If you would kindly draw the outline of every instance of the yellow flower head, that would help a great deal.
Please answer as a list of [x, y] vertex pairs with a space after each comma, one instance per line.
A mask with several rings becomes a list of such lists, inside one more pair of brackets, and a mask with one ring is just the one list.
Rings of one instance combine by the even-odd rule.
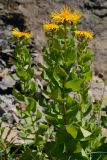
[[71, 12], [69, 7], [65, 6], [59, 11], [61, 12], [53, 12], [52, 11], [51, 16], [55, 22], [59, 22], [62, 23], [66, 22], [73, 23], [77, 23], [79, 20], [81, 16], [81, 14], [77, 11]]
[[75, 10], [72, 14], [71, 21], [74, 23], [76, 23], [80, 20], [81, 16], [81, 15], [79, 11]]
[[59, 26], [57, 24], [53, 23], [45, 23], [43, 26], [44, 29], [48, 31], [50, 30], [53, 31], [51, 30], [55, 30], [59, 29]]
[[84, 31], [75, 31], [76, 36], [80, 38], [91, 39], [89, 40], [93, 39], [93, 33], [92, 32]]
[[13, 35], [20, 38], [23, 37], [27, 38], [27, 39], [31, 38], [31, 34], [27, 32], [22, 32], [18, 31], [15, 29], [12, 30], [12, 35]]

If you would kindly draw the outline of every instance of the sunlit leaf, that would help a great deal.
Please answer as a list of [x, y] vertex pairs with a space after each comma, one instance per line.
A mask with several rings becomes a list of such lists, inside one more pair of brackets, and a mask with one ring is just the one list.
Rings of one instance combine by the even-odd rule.
[[76, 79], [66, 82], [65, 87], [68, 89], [72, 89], [74, 91], [79, 91], [80, 90], [82, 85], [84, 81], [83, 79]]
[[69, 134], [75, 139], [77, 136], [78, 131], [76, 127], [71, 124], [70, 125], [66, 125], [66, 129]]
[[82, 133], [85, 138], [90, 136], [92, 133], [87, 130], [83, 129], [85, 128], [80, 127], [80, 129]]

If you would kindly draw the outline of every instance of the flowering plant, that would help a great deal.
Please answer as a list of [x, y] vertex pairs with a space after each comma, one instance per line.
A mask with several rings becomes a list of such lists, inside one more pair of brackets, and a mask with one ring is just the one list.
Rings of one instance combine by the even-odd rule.
[[92, 61], [93, 56], [91, 52], [88, 47], [88, 42], [93, 39], [93, 33], [88, 31], [78, 31], [78, 23], [80, 19], [81, 15], [78, 11], [71, 12], [67, 6], [65, 6], [58, 12], [53, 12], [51, 15], [51, 22], [44, 24], [43, 26], [46, 31], [46, 36], [48, 37], [48, 41], [47, 46], [43, 48], [44, 58], [46, 65], [41, 65], [41, 68], [43, 68], [43, 72], [42, 76], [44, 80], [48, 83], [47, 88], [44, 93], [52, 100], [48, 102], [44, 99], [40, 99], [39, 102], [45, 109], [45, 113], [46, 119], [49, 125], [53, 127], [53, 136], [50, 141], [46, 145], [46, 152], [50, 159], [54, 160], [76, 160], [85, 159], [89, 160], [94, 159], [92, 152], [97, 150], [101, 146], [103, 139], [101, 128], [101, 116], [98, 121], [96, 117], [98, 116], [99, 112], [101, 106], [92, 102], [88, 94], [89, 87], [89, 83], [92, 77], [92, 72], [90, 68]]
[[32, 150], [29, 145], [24, 145], [24, 149], [23, 153], [20, 158], [24, 158], [23, 157], [27, 158], [31, 158], [33, 159], [34, 157], [41, 160], [44, 159], [45, 155], [45, 153], [42, 153], [43, 145], [45, 142], [45, 133], [47, 130], [48, 126], [39, 121], [42, 117], [42, 114], [36, 106], [36, 101], [34, 97], [36, 90], [36, 84], [34, 80], [34, 70], [32, 66], [32, 59], [28, 49], [29, 43], [28, 39], [31, 38], [31, 34], [26, 32], [20, 32], [15, 29], [13, 29], [12, 34], [17, 38], [13, 40], [16, 42], [16, 43], [13, 55], [13, 61], [16, 67], [16, 75], [17, 75], [19, 79], [18, 82], [17, 81], [19, 90], [15, 88], [13, 90], [13, 94], [17, 99], [19, 103], [19, 106], [17, 106], [17, 114], [20, 118], [21, 120], [17, 125], [20, 131], [19, 132], [19, 136], [23, 141], [24, 139], [24, 144], [28, 143], [32, 143], [30, 144], [34, 145], [34, 149]]
[[[78, 30], [78, 25], [81, 15], [78, 11], [71, 12], [70, 7], [65, 6], [58, 12], [52, 12], [50, 16], [51, 17], [51, 21], [44, 24], [43, 27], [46, 32], [46, 35], [48, 40], [46, 45], [43, 50], [43, 55], [45, 63], [39, 65], [42, 70], [42, 76], [41, 78], [45, 81], [47, 85], [44, 90], [41, 86], [41, 91], [42, 95], [39, 99], [35, 100], [36, 84], [34, 80], [34, 69], [32, 66], [32, 58], [28, 49], [29, 45], [29, 38], [31, 38], [31, 34], [27, 32], [21, 32], [14, 29], [11, 34], [15, 36], [14, 40], [15, 44], [13, 55], [13, 62], [16, 67], [16, 74], [18, 78], [17, 85], [18, 83], [18, 88], [14, 87], [13, 94], [17, 99], [19, 104], [17, 107], [17, 114], [20, 118], [20, 122], [16, 124], [19, 130], [19, 136], [24, 143], [21, 147], [21, 153], [16, 157], [21, 160], [68, 160], [106, 160], [106, 157], [98, 152], [104, 144], [104, 137], [102, 136], [101, 115], [101, 107], [103, 96], [101, 101], [92, 102], [90, 97], [88, 93], [90, 80], [92, 79], [92, 75], [91, 66], [93, 58], [93, 55], [88, 46], [89, 41], [93, 39], [93, 33], [89, 31], [82, 31]], [[5, 155], [6, 159], [10, 160], [15, 158], [8, 154], [11, 149], [10, 144], [9, 147], [5, 141], [0, 141], [2, 145], [1, 148], [0, 154]], [[103, 121], [103, 126], [106, 126], [106, 117], [102, 117]], [[43, 112], [39, 111], [39, 106], [43, 106]], [[4, 128], [0, 130], [0, 138], [4, 130]], [[42, 115], [44, 115], [44, 119], [42, 119]], [[6, 144], [8, 146], [6, 149]], [[14, 141], [11, 142], [14, 144]], [[13, 154], [17, 153], [17, 151]]]

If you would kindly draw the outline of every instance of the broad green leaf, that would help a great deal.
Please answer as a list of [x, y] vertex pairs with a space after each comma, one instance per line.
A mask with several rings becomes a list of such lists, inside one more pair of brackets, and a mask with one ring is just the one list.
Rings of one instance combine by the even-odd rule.
[[56, 89], [52, 90], [50, 94], [49, 93], [50, 98], [59, 100], [63, 99], [61, 97], [61, 94], [62, 96], [60, 88], [54, 88]]
[[35, 93], [36, 87], [36, 85], [34, 81], [32, 80], [29, 81], [29, 86], [28, 90], [31, 95]]
[[66, 82], [65, 87], [68, 89], [72, 89], [74, 91], [79, 91], [80, 90], [82, 85], [84, 81], [83, 79], [76, 79]]
[[27, 48], [23, 48], [22, 53], [21, 51], [22, 55], [21, 54], [24, 64], [24, 65], [28, 65], [31, 61], [31, 56], [28, 49]]
[[43, 136], [39, 135], [36, 137], [36, 142], [38, 146], [38, 144], [41, 145], [45, 143], [45, 142], [43, 138]]
[[107, 156], [104, 156], [103, 160], [107, 160]]
[[22, 68], [18, 68], [17, 72], [17, 76], [24, 81], [28, 80], [29, 78], [30, 80], [30, 75], [29, 74], [26, 70]]
[[40, 133], [43, 133], [47, 131], [48, 127], [48, 126], [42, 123], [39, 123], [38, 128]]
[[46, 72], [46, 70], [44, 70], [42, 75], [44, 80], [47, 80], [45, 81], [49, 80], [49, 78]]
[[42, 118], [42, 113], [38, 110], [37, 109], [36, 116], [36, 120], [38, 120]]
[[[72, 123], [74, 120], [78, 112], [78, 108], [72, 108], [68, 110], [67, 111], [66, 115], [69, 122], [70, 123]], [[76, 107], [78, 107], [77, 105]]]
[[81, 127], [80, 128], [80, 129], [82, 133], [85, 138], [90, 136], [92, 133], [88, 131]]
[[32, 125], [32, 121], [31, 116], [30, 118], [29, 116], [25, 118], [28, 125]]
[[107, 116], [103, 116], [101, 117], [102, 123], [102, 124], [106, 129], [107, 127]]
[[91, 59], [92, 57], [92, 53], [88, 48], [85, 52], [85, 54], [84, 58], [83, 58], [85, 62]]
[[59, 66], [56, 66], [54, 70], [54, 73], [55, 71], [57, 75], [62, 79], [62, 78], [67, 79], [68, 77], [68, 76], [65, 70]]
[[36, 111], [36, 103], [35, 99], [34, 99], [30, 97], [25, 97], [25, 101], [27, 106], [26, 109], [29, 111]]
[[28, 39], [23, 39], [21, 42], [22, 46], [28, 46], [29, 44], [29, 43]]
[[92, 79], [92, 72], [90, 70], [88, 73], [87, 71], [84, 75], [85, 82], [86, 81], [88, 81]]
[[80, 142], [78, 142], [76, 146], [76, 148], [74, 152], [74, 153], [78, 153], [81, 152], [82, 148], [80, 144]]
[[54, 38], [53, 40], [52, 47], [58, 50], [61, 50], [61, 48], [59, 40]]
[[20, 101], [24, 101], [24, 95], [21, 94], [18, 90], [14, 89], [13, 88], [13, 92], [12, 92], [15, 97]]
[[62, 85], [61, 84], [60, 79], [58, 75], [54, 70], [53, 72], [53, 76], [59, 87], [60, 86], [61, 88]]
[[32, 78], [34, 74], [34, 69], [30, 67], [27, 69], [27, 71], [31, 76]]
[[82, 109], [84, 117], [88, 115], [91, 111], [92, 107], [92, 105], [88, 105], [87, 103], [86, 107], [82, 107], [84, 108]]
[[83, 157], [89, 158], [88, 157], [83, 148], [82, 148], [81, 152]]
[[63, 39], [65, 35], [65, 33], [64, 29], [60, 28], [57, 32], [58, 36], [59, 39]]
[[71, 124], [70, 125], [66, 125], [66, 129], [69, 134], [75, 139], [77, 136], [77, 132], [78, 134], [77, 128]]
[[52, 125], [57, 125], [58, 123], [58, 119], [52, 116], [48, 115], [46, 115], [46, 120]]
[[74, 64], [77, 58], [76, 51], [77, 50], [73, 48], [72, 50], [72, 47], [69, 47], [67, 50], [66, 61], [67, 62], [65, 62], [67, 67], [71, 66], [71, 64]]

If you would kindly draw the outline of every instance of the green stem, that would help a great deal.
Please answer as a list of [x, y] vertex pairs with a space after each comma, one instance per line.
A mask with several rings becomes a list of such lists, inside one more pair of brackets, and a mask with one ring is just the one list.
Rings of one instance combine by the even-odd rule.
[[63, 81], [63, 88], [62, 92], [63, 104], [63, 115], [64, 125], [68, 124], [67, 123], [66, 112], [66, 108], [64, 100], [65, 95], [64, 91], [65, 93], [64, 88], [64, 79]]
[[32, 117], [32, 113], [30, 111], [30, 116], [32, 123], [32, 125], [35, 132], [35, 122]]
[[65, 56], [64, 54], [65, 61], [65, 63], [67, 58], [66, 49], [66, 41], [67, 33], [66, 22], [64, 24], [65, 35], [64, 38], [64, 44]]
[[[64, 91], [65, 85], [65, 81], [63, 78], [62, 84], [63, 82], [62, 87], [62, 92], [63, 106], [63, 115], [64, 125], [68, 124], [67, 123], [66, 110], [66, 106], [64, 101], [65, 95], [65, 89]], [[65, 35], [64, 40], [64, 48], [65, 52], [64, 59], [65, 57], [64, 67], [65, 69], [66, 56], [67, 58], [66, 51], [66, 36], [67, 32], [66, 25], [66, 21], [64, 24]]]

